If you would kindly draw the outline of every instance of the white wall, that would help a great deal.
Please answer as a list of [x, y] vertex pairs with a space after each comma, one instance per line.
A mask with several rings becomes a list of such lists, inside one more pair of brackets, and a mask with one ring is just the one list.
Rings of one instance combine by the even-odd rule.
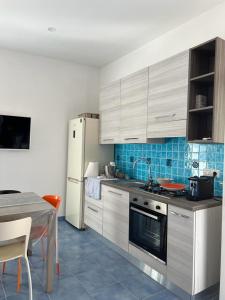
[[[30, 55], [18, 52], [4, 50], [0, 50], [0, 113], [29, 116], [32, 118], [31, 131], [31, 150], [0, 150], [0, 189], [17, 189], [23, 191], [32, 191], [42, 195], [47, 193], [60, 194], [64, 199], [65, 195], [66, 164], [67, 158], [67, 121], [72, 118], [77, 116], [78, 113], [89, 111], [98, 112], [97, 101], [98, 97], [99, 75], [98, 69], [43, 57]], [[61, 213], [64, 211], [62, 206]]]
[[101, 73], [101, 85], [103, 85], [127, 75], [166, 58], [176, 54], [217, 36], [225, 38], [225, 1], [224, 3], [205, 13], [200, 16], [165, 34], [138, 49], [102, 68]]

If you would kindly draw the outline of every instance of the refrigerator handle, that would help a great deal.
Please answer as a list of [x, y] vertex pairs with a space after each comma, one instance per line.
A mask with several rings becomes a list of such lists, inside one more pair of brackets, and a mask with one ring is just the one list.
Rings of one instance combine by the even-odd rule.
[[79, 183], [80, 182], [76, 179], [69, 177], [68, 176], [68, 181], [75, 183]]

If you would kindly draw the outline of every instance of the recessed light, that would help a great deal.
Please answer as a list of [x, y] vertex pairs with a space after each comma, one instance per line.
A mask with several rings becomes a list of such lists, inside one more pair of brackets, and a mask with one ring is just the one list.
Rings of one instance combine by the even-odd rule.
[[51, 32], [55, 32], [56, 30], [56, 28], [54, 27], [48, 27], [48, 31]]

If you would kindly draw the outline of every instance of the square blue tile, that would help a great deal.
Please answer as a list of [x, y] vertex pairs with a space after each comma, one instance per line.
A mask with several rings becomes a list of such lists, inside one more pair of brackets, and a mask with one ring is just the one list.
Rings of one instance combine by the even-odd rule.
[[141, 299], [136, 297], [127, 289], [125, 288], [120, 284], [118, 283], [110, 286], [99, 289], [94, 296], [94, 299], [99, 300], [136, 300]]
[[[162, 286], [155, 281], [151, 279], [144, 274], [139, 274], [141, 275], [128, 276], [127, 279], [121, 282], [121, 285], [125, 287], [133, 294], [139, 299], [144, 299], [161, 291], [164, 289]], [[132, 281], [132, 285], [131, 283]]]

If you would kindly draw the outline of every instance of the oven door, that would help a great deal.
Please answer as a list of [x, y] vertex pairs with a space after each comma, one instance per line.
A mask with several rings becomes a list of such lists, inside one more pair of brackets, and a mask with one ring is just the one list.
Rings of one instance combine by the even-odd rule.
[[132, 204], [130, 206], [130, 212], [129, 235], [129, 241], [133, 244], [146, 251], [162, 261], [166, 263], [167, 257], [167, 216], [148, 209], [143, 208]]

